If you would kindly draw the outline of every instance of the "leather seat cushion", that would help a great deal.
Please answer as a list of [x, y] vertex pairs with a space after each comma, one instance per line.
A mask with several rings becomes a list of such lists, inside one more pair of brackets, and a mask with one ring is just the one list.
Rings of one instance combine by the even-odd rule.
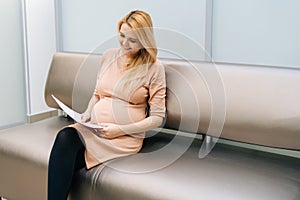
[[[159, 134], [156, 136], [145, 140], [144, 146], [138, 159], [136, 155], [114, 160], [107, 164], [98, 166], [87, 172], [84, 168], [77, 174], [73, 184], [71, 195], [71, 200], [90, 199], [147, 199], [151, 200], [158, 199], [206, 199], [217, 200], [221, 199], [266, 200], [292, 200], [300, 198], [300, 171], [299, 169], [300, 163], [299, 159], [253, 150], [221, 144], [217, 144], [211, 153], [203, 159], [198, 158], [199, 149], [202, 144], [202, 140], [196, 139], [184, 153], [177, 159], [167, 165], [163, 165], [164, 161], [173, 155], [177, 151], [177, 147], [187, 143], [187, 139], [183, 137], [174, 143], [170, 149], [161, 151], [150, 159], [147, 153], [157, 151], [164, 148], [169, 144], [173, 142], [173, 137], [163, 134]], [[156, 170], [151, 170], [151, 166]]]

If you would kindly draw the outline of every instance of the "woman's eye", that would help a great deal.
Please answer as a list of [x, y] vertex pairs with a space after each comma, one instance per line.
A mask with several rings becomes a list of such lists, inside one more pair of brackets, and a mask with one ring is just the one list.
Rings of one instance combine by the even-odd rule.
[[132, 43], [136, 43], [138, 41], [134, 39], [130, 39], [131, 44]]
[[124, 38], [126, 36], [124, 34], [120, 34], [120, 37]]

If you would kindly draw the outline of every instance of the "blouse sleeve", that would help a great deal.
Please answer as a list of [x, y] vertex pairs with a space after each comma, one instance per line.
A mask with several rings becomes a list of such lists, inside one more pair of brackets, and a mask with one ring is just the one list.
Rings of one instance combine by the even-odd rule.
[[166, 114], [166, 85], [165, 70], [163, 65], [159, 62], [155, 65], [156, 68], [150, 80], [149, 91], [149, 96], [148, 103], [150, 108], [149, 113], [150, 116], [160, 116], [164, 118]]

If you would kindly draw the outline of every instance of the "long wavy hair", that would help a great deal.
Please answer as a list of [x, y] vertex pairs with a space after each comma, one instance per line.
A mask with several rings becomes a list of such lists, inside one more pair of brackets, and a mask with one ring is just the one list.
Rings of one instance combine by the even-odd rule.
[[143, 11], [138, 10], [134, 10], [129, 13], [123, 18], [118, 22], [118, 33], [120, 31], [122, 24], [126, 23], [134, 32], [142, 47], [137, 53], [130, 58], [129, 63], [125, 66], [126, 73], [123, 78], [118, 85], [123, 89], [127, 88], [128, 94], [134, 91], [141, 82], [147, 73], [148, 71], [148, 67], [155, 63], [157, 59], [157, 49], [155, 40], [154, 35], [153, 26], [151, 18], [149, 14]]

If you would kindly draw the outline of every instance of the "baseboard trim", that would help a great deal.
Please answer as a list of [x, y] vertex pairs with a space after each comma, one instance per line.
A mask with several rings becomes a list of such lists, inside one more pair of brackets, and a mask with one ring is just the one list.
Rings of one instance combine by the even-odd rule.
[[56, 116], [58, 116], [58, 110], [52, 110], [54, 111], [50, 111], [38, 114], [32, 115], [27, 117], [27, 121], [28, 123], [32, 123], [45, 119]]

